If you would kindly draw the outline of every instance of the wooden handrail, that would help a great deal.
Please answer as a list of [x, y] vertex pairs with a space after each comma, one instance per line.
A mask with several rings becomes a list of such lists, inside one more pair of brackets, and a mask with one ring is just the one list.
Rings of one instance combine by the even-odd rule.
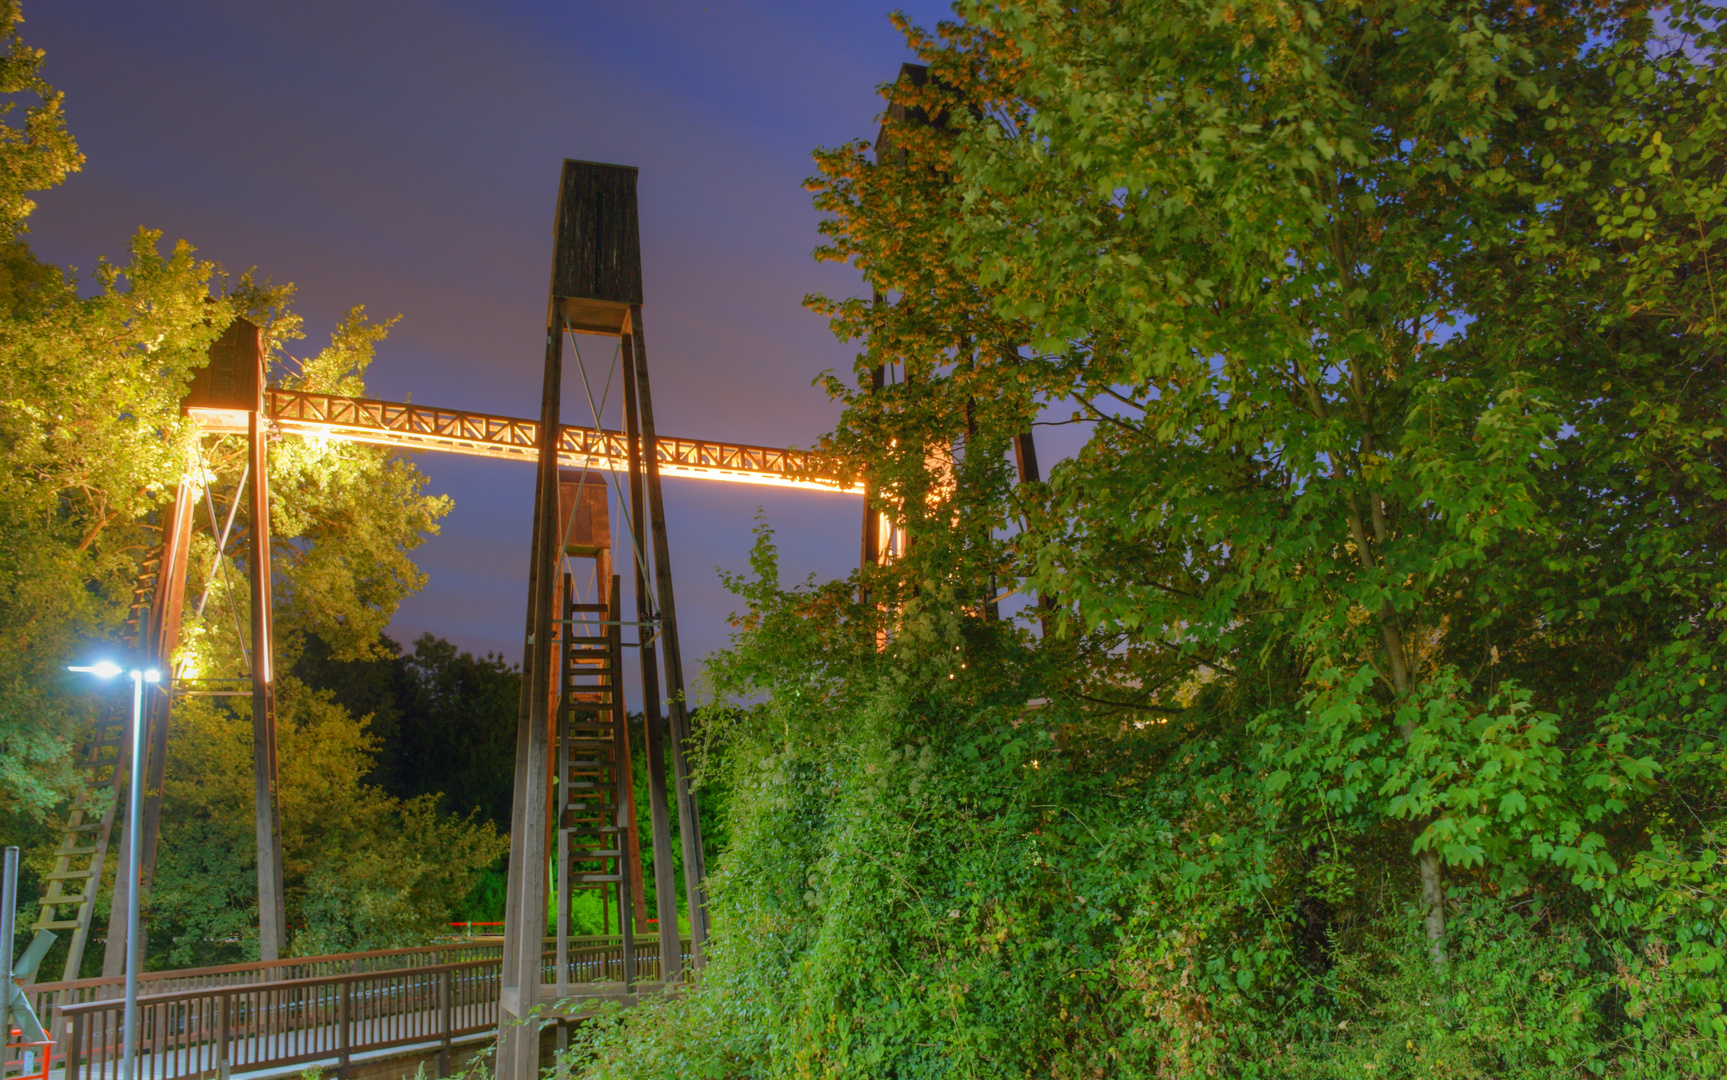
[[[501, 956], [501, 946], [498, 942], [466, 941], [446, 944], [340, 954], [328, 954], [143, 973], [140, 977], [140, 986], [164, 982], [185, 984], [189, 986], [240, 985], [264, 981], [270, 973], [289, 969], [316, 969], [323, 967], [406, 960], [394, 968], [412, 967], [414, 957], [438, 954], [488, 952]], [[45, 1016], [52, 1007], [117, 995], [123, 991], [124, 976], [107, 976], [84, 979], [35, 983], [26, 988], [38, 1015]]]
[[[491, 1031], [497, 1026], [501, 978], [501, 956], [440, 963], [320, 974], [272, 981], [250, 981], [186, 987], [138, 997], [140, 1080], [177, 1080], [208, 1075], [224, 1068], [243, 1071], [321, 1061], [335, 1062], [338, 1072], [348, 1069], [355, 1054], [411, 1045], [436, 1047], [442, 1073], [448, 1071], [452, 1040]], [[125, 1002], [112, 996], [57, 1006], [52, 1027], [63, 1049], [65, 1080], [108, 1080], [117, 1073], [119, 1025]], [[612, 982], [611, 973], [624, 969], [621, 942], [601, 942], [568, 954], [580, 969], [598, 968], [598, 981]], [[632, 951], [636, 963], [651, 967], [659, 961], [657, 941], [638, 943]], [[544, 957], [555, 967], [555, 953]]]
[[[499, 943], [484, 941], [461, 941], [442, 944], [337, 954], [323, 954], [299, 957], [289, 957], [271, 961], [252, 961], [233, 964], [143, 972], [139, 981], [203, 977], [215, 975], [260, 971], [276, 968], [407, 956], [454, 950], [501, 949]], [[98, 976], [83, 979], [33, 983], [29, 988], [30, 992], [88, 988], [109, 984], [124, 984], [124, 976]]]
[[[136, 1002], [140, 1009], [153, 1005], [178, 1003], [208, 997], [266, 993], [381, 979], [428, 975], [498, 966], [501, 960], [477, 960], [448, 964], [309, 977], [276, 981], [208, 986], [138, 996]], [[58, 1015], [66, 1018], [102, 1011], [122, 1011], [124, 1000], [110, 998], [92, 1000], [57, 1007]]]

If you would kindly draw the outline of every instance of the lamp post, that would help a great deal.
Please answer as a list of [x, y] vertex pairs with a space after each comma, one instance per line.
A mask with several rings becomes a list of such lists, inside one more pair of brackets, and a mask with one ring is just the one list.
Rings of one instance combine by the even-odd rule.
[[[136, 1022], [138, 979], [141, 958], [139, 954], [139, 871], [141, 856], [140, 825], [142, 796], [143, 758], [142, 705], [144, 682], [155, 683], [161, 678], [157, 669], [133, 669], [127, 673], [133, 682], [133, 698], [127, 817], [128, 865], [133, 878], [127, 893], [127, 927], [121, 1080], [135, 1080]], [[112, 661], [104, 660], [88, 666], [69, 666], [68, 671], [92, 674], [105, 680], [121, 674], [123, 669]]]

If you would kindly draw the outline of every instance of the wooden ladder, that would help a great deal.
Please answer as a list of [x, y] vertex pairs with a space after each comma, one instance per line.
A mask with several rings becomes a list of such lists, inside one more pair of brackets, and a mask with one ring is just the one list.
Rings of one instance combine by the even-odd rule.
[[561, 629], [556, 788], [559, 880], [565, 884], [558, 915], [559, 954], [567, 955], [570, 897], [582, 889], [600, 892], [609, 923], [614, 895], [623, 942], [623, 973], [626, 983], [634, 979], [633, 933], [635, 893], [642, 887], [631, 871], [633, 847], [628, 737], [622, 685], [622, 648], [617, 576], [612, 577], [602, 603], [577, 603], [567, 588]]

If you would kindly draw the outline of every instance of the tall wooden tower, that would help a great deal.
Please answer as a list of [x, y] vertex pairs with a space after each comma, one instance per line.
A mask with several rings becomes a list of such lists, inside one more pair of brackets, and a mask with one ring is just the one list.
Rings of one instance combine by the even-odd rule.
[[[649, 987], [633, 983], [633, 914], [641, 894], [639, 863], [629, 852], [634, 820], [628, 806], [628, 747], [617, 661], [624, 646], [639, 649], [663, 982], [681, 976], [669, 798], [676, 797], [694, 963], [700, 966], [708, 930], [700, 833], [686, 754], [689, 730], [642, 321], [642, 281], [634, 167], [566, 160], [560, 181], [548, 306], [523, 678], [515, 769], [497, 1072], [501, 1080], [536, 1080], [539, 1067], [539, 1024], [532, 1010], [565, 996], [629, 998]], [[634, 619], [623, 619], [620, 574], [613, 574], [610, 542], [598, 544], [593, 506], [586, 493], [596, 474], [558, 472], [564, 339], [571, 333], [616, 338], [621, 352], [629, 485], [624, 512], [635, 598]], [[616, 895], [626, 963], [622, 984], [572, 984], [567, 964], [570, 896], [585, 885]], [[549, 863], [561, 881], [551, 979], [545, 979]], [[664, 758], [669, 745], [676, 791], [666, 792]], [[570, 559], [593, 560], [592, 570], [564, 571]]]

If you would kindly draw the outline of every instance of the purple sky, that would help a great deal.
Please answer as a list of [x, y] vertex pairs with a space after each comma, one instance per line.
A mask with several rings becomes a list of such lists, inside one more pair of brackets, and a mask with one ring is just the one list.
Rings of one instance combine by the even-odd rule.
[[[807, 445], [832, 426], [838, 410], [809, 384], [824, 368], [850, 370], [854, 352], [800, 305], [806, 291], [859, 292], [856, 274], [811, 260], [817, 218], [802, 187], [813, 147], [873, 136], [881, 103], [874, 90], [911, 57], [880, 5], [853, 2], [595, 3], [308, 2], [36, 0], [25, 5], [24, 41], [47, 51], [47, 78], [65, 93], [70, 127], [89, 160], [83, 172], [40, 198], [31, 241], [45, 259], [88, 271], [102, 255], [118, 261], [138, 226], [160, 229], [227, 267], [297, 284], [309, 337], [295, 351], [315, 351], [344, 308], [363, 303], [374, 316], [404, 315], [369, 374], [375, 396], [530, 417], [536, 416], [556, 179], [564, 156], [639, 165], [647, 344], [661, 432], [775, 445]], [[533, 475], [526, 465], [422, 454], [432, 488], [456, 500], [442, 531], [415, 554], [430, 584], [402, 607], [391, 632], [405, 642], [426, 631], [519, 661]], [[778, 530], [786, 579], [844, 575], [856, 561], [860, 510], [857, 498], [668, 479], [665, 490], [687, 663], [726, 643], [725, 615], [737, 606], [719, 585], [714, 568], [744, 569], [758, 506]], [[588, 422], [579, 385], [565, 393], [566, 422]], [[946, 16], [943, 4], [901, 4], [922, 25]], [[588, 337], [588, 359], [602, 368], [612, 351]]]

